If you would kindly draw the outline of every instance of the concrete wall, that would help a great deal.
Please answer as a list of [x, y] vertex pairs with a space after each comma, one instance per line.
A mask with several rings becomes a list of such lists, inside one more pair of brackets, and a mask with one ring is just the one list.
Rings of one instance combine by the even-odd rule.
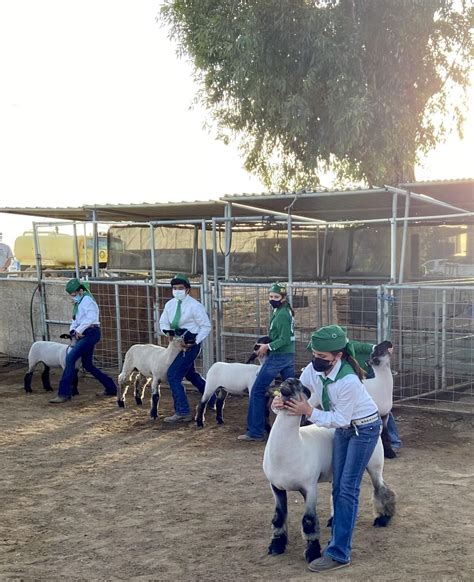
[[[0, 279], [0, 352], [12, 358], [26, 359], [33, 339], [30, 318], [30, 306], [33, 294], [36, 288], [36, 282], [32, 280], [10, 279]], [[49, 318], [69, 321], [71, 317], [72, 307], [64, 292], [64, 282], [54, 286], [48, 285], [47, 309]], [[42, 339], [42, 327], [40, 317], [40, 297], [37, 291], [34, 296], [32, 310], [33, 325], [36, 340]], [[68, 325], [63, 326], [50, 326], [51, 340], [58, 340], [55, 336], [68, 330]]]

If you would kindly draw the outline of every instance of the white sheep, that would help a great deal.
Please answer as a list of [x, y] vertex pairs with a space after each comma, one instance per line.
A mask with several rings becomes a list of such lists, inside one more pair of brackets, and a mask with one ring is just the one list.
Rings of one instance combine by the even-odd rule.
[[[171, 339], [167, 348], [150, 344], [137, 344], [130, 347], [126, 354], [121, 373], [118, 377], [118, 383], [117, 402], [118, 406], [123, 408], [125, 404], [124, 400], [132, 374], [135, 370], [147, 378], [151, 378], [151, 405], [150, 416], [155, 420], [158, 416], [158, 405], [160, 397], [160, 383], [166, 378], [167, 372], [171, 364], [179, 353], [186, 349], [186, 345], [180, 336], [176, 336]], [[137, 389], [136, 383], [134, 388]]]
[[[50, 368], [60, 368], [65, 369], [67, 353], [71, 347], [76, 341], [75, 337], [68, 334], [61, 334], [61, 338], [70, 340], [69, 344], [49, 341], [35, 341], [30, 348], [28, 356], [28, 371], [24, 377], [24, 390], [28, 393], [32, 393], [32, 379], [35, 367], [39, 363], [43, 363], [44, 369], [41, 375], [44, 391], [52, 391], [53, 389], [50, 383]], [[72, 395], [78, 395], [78, 370], [80, 366], [80, 359], [76, 363], [76, 372], [73, 380]]]
[[223, 424], [223, 410], [226, 397], [228, 393], [235, 395], [242, 396], [248, 391], [249, 395], [260, 368], [260, 365], [237, 363], [216, 362], [210, 368], [206, 376], [206, 382], [205, 389], [197, 406], [195, 420], [198, 428], [204, 427], [204, 412], [208, 401], [217, 391], [216, 406], [216, 420], [218, 424]]
[[395, 458], [397, 454], [393, 451], [389, 434], [387, 428], [388, 417], [393, 405], [393, 377], [390, 365], [390, 351], [394, 345], [389, 341], [385, 341], [375, 346], [367, 363], [371, 366], [375, 374], [375, 378], [367, 378], [363, 380], [364, 385], [377, 406], [378, 410], [383, 422], [382, 440], [385, 458]]
[[[320, 428], [315, 425], [300, 427], [301, 416], [291, 416], [286, 410], [280, 410], [277, 415], [266, 445], [263, 462], [263, 469], [271, 485], [276, 505], [272, 525], [273, 533], [268, 552], [271, 556], [285, 552], [287, 541], [287, 491], [299, 491], [305, 500], [305, 510], [302, 522], [302, 534], [307, 544], [305, 556], [308, 563], [321, 556], [319, 522], [316, 511], [317, 489], [318, 482], [329, 482], [332, 478], [332, 449], [335, 429]], [[380, 438], [367, 467], [374, 489], [374, 508], [376, 515], [373, 525], [377, 527], [385, 527], [395, 512], [395, 495], [383, 480], [384, 457], [382, 444]], [[311, 397], [311, 393], [297, 378], [285, 380], [279, 390], [284, 401], [290, 398], [297, 400]]]
[[[217, 362], [212, 365], [206, 376], [206, 382], [205, 389], [197, 406], [195, 420], [198, 428], [204, 427], [204, 413], [207, 403], [214, 394], [217, 393], [216, 404], [216, 420], [218, 424], [223, 424], [223, 410], [226, 398], [229, 393], [233, 395], [242, 396], [247, 393], [250, 395], [251, 390], [261, 366], [250, 363], [257, 359], [257, 352], [261, 344], [271, 342], [268, 336], [259, 337], [253, 347], [253, 351], [245, 364], [241, 363], [235, 363]], [[262, 365], [264, 358], [258, 359]], [[268, 420], [266, 430], [270, 429]]]

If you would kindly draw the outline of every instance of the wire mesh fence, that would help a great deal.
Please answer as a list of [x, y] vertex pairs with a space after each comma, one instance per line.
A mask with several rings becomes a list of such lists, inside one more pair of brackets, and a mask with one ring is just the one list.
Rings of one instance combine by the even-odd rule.
[[[451, 285], [435, 286], [396, 285], [392, 286], [322, 285], [314, 283], [296, 283], [291, 286], [292, 300], [295, 312], [296, 370], [300, 369], [308, 363], [310, 357], [306, 347], [312, 331], [322, 325], [337, 323], [346, 327], [349, 338], [374, 343], [390, 338], [395, 347], [392, 362], [394, 377], [394, 400], [396, 404], [448, 411], [474, 412], [474, 286]], [[114, 374], [119, 370], [128, 347], [138, 343], [153, 343], [165, 345], [167, 341], [159, 332], [158, 320], [166, 302], [172, 297], [169, 281], [128, 281], [109, 279], [91, 281], [91, 289], [101, 309], [102, 339], [95, 352], [98, 365]], [[214, 328], [197, 363], [198, 369], [204, 374], [216, 358], [231, 362], [246, 362], [257, 337], [267, 334], [271, 311], [268, 301], [269, 283], [221, 282], [211, 288], [212, 297], [205, 296], [203, 284], [195, 283], [192, 288], [193, 296], [207, 305]], [[36, 282], [2, 281], [2, 304], [0, 338], [3, 352], [8, 355], [8, 348], [16, 346], [10, 357], [11, 362], [26, 358], [32, 336], [59, 341], [59, 335], [68, 330], [73, 307], [64, 294], [64, 280], [45, 279], [40, 286], [40, 294]]]

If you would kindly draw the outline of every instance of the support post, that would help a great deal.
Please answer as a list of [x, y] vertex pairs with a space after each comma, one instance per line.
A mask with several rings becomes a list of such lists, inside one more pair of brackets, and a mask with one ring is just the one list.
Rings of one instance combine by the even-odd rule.
[[115, 304], [116, 326], [117, 355], [118, 359], [119, 371], [121, 371], [123, 362], [122, 355], [122, 347], [121, 328], [120, 305], [119, 287], [116, 283], [114, 286], [115, 298]]
[[288, 213], [287, 238], [287, 244], [288, 280], [288, 293], [287, 297], [291, 306], [293, 303], [293, 293], [292, 289], [293, 279], [293, 272], [292, 249], [292, 217], [290, 213]]
[[[209, 286], [207, 252], [207, 244], [206, 221], [202, 219], [201, 226], [202, 265], [202, 298], [204, 306], [212, 324], [213, 316], [212, 318], [213, 308]], [[213, 362], [214, 346], [211, 338], [209, 335], [204, 342], [203, 349], [203, 363], [204, 371], [206, 374]], [[220, 343], [220, 338], [215, 335], [215, 344]]]
[[390, 281], [393, 285], [396, 281], [397, 261], [397, 209], [398, 197], [397, 193], [392, 193], [392, 217], [390, 222], [391, 224], [391, 240]]
[[224, 267], [224, 277], [226, 281], [230, 279], [230, 257], [231, 249], [232, 227], [231, 219], [232, 215], [232, 206], [230, 202], [225, 205], [225, 217], [229, 220], [226, 220], [225, 225], [225, 244]]
[[399, 274], [399, 284], [402, 284], [404, 281], [404, 275], [405, 261], [407, 238], [408, 225], [408, 221], [410, 210], [410, 191], [408, 191], [405, 198], [405, 206], [404, 217], [402, 238], [400, 259]]
[[33, 238], [34, 244], [36, 265], [38, 285], [38, 289], [40, 297], [40, 314], [42, 333], [42, 341], [49, 340], [49, 328], [47, 324], [47, 316], [45, 292], [45, 287], [42, 278], [42, 263], [37, 223], [33, 222]]
[[75, 221], [73, 224], [73, 235], [74, 239], [73, 243], [73, 247], [75, 266], [75, 275], [78, 280], [80, 279], [80, 271], [79, 250], [77, 232], [77, 226]]
[[217, 361], [221, 361], [222, 357], [221, 318], [221, 292], [218, 275], [218, 263], [217, 240], [217, 231], [215, 218], [213, 218], [212, 223], [213, 256], [214, 270], [214, 288], [215, 296], [214, 300], [215, 306], [215, 315], [216, 313], [215, 322], [216, 348], [216, 357]]
[[92, 274], [93, 277], [99, 277], [99, 247], [98, 232], [97, 215], [96, 210], [92, 210], [93, 232], [93, 251]]

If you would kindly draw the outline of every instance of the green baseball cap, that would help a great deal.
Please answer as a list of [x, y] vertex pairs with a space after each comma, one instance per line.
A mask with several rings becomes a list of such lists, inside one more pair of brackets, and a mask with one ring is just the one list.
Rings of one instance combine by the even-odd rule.
[[177, 273], [172, 279], [171, 282], [171, 286], [179, 284], [183, 284], [188, 288], [192, 287], [187, 276], [181, 273]]
[[285, 295], [287, 294], [287, 290], [286, 285], [282, 283], [276, 282], [275, 284], [274, 282], [270, 288], [269, 292], [277, 293], [281, 295]]
[[346, 333], [346, 329], [338, 325], [329, 325], [320, 328], [312, 333], [310, 342], [307, 347], [307, 351], [330, 352], [339, 351], [346, 347], [349, 342]]
[[65, 287], [66, 292], [69, 294], [76, 291], [81, 287], [82, 283], [76, 278], [75, 278], [68, 281]]

